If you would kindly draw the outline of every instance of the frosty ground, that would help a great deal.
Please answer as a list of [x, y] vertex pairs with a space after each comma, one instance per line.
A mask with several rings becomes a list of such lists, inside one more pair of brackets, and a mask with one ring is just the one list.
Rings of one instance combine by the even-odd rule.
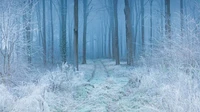
[[199, 84], [198, 80], [183, 72], [171, 68], [170, 70], [164, 70], [156, 69], [156, 67], [148, 67], [144, 65], [141, 67], [132, 67], [126, 66], [125, 62], [116, 66], [114, 61], [109, 59], [100, 59], [96, 60], [89, 60], [86, 65], [80, 65], [80, 72], [74, 72], [73, 67], [67, 64], [63, 65], [55, 70], [42, 73], [42, 77], [36, 81], [24, 82], [12, 87], [8, 87], [2, 84], [0, 86], [0, 111], [3, 112], [199, 112], [200, 110], [199, 104], [200, 98]]

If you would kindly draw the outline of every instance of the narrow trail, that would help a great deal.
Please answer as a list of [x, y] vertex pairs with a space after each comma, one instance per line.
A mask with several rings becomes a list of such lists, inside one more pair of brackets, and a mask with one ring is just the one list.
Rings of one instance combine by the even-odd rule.
[[94, 69], [91, 75], [92, 76], [88, 79], [88, 83], [89, 82], [93, 79], [96, 72], [96, 63], [95, 65], [96, 61], [93, 61], [94, 65]]
[[109, 78], [108, 69], [107, 71], [106, 67], [101, 60], [97, 60], [93, 61], [94, 63], [94, 69], [92, 73], [92, 75], [90, 79], [88, 81], [92, 83], [100, 83], [106, 80], [107, 78], [108, 76]]

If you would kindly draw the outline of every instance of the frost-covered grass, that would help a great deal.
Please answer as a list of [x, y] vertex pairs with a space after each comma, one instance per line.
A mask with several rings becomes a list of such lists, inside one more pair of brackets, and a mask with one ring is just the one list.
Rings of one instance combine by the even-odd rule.
[[[200, 111], [199, 103], [200, 101], [200, 94], [199, 83], [197, 79], [192, 77], [185, 72], [181, 70], [177, 70], [173, 69], [169, 70], [158, 69], [158, 67], [149, 67], [145, 66], [134, 68], [127, 67], [123, 65], [119, 66], [115, 66], [111, 60], [101, 60], [106, 65], [107, 69], [112, 75], [106, 78], [106, 80], [96, 84], [87, 82], [86, 78], [83, 73], [79, 72], [74, 72], [72, 67], [67, 65], [63, 65], [62, 69], [59, 68], [52, 72], [48, 72], [36, 83], [27, 83], [23, 85], [11, 88], [9, 88], [3, 85], [4, 84], [0, 85], [0, 101], [1, 99], [0, 105], [1, 111], [6, 112], [134, 112], [196, 112]], [[90, 70], [93, 65], [88, 65], [88, 67], [81, 67], [81, 69]], [[114, 76], [117, 70], [118, 68], [118, 74]], [[123, 74], [125, 75], [118, 75]]]

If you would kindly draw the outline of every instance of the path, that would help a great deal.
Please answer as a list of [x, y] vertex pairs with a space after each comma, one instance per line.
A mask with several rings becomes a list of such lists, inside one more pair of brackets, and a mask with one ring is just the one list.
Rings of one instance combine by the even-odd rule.
[[97, 60], [93, 61], [94, 63], [94, 70], [93, 70], [91, 78], [90, 77], [89, 82], [94, 83], [100, 83], [106, 80], [109, 76], [108, 72], [105, 66], [101, 60]]
[[99, 59], [95, 60], [89, 60], [88, 59], [87, 64], [80, 65], [80, 71], [83, 71], [85, 75], [85, 77], [89, 83], [94, 84], [102, 84], [106, 82], [108, 78], [109, 78], [115, 81], [115, 82], [119, 82], [125, 84], [127, 83], [128, 79], [128, 78], [123, 76], [123, 75], [130, 74], [130, 72], [125, 66], [121, 65], [116, 66], [114, 62], [112, 60], [102, 59]]

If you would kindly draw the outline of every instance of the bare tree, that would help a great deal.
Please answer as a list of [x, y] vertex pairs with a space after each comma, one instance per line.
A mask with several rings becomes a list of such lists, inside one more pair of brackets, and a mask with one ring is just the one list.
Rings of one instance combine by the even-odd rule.
[[153, 5], [152, 7], [153, 3], [153, 0], [148, 1], [150, 2], [150, 40], [152, 45], [153, 32], [153, 13], [152, 15], [153, 11]]
[[[28, 61], [31, 62], [30, 56], [29, 55], [32, 53], [29, 51], [31, 49], [29, 45], [30, 45], [31, 37], [30, 39], [31, 23], [31, 17], [30, 12], [31, 14], [32, 1], [29, 1], [25, 3], [24, 2], [23, 0], [16, 1], [14, 0], [3, 0], [5, 1], [1, 1], [0, 10], [0, 56], [4, 57], [0, 59], [4, 60], [3, 61], [1, 64], [2, 64], [2, 69], [0, 69], [1, 74], [3, 75], [10, 76], [13, 72], [12, 63], [16, 62], [17, 58], [15, 55], [20, 50], [16, 48], [19, 46], [22, 48], [24, 48], [29, 49], [26, 52], [25, 49], [22, 51], [26, 57], [28, 55]], [[21, 21], [25, 16], [26, 18], [26, 23], [25, 21]], [[26, 41], [23, 40], [26, 38]], [[22, 35], [25, 34], [25, 36]], [[27, 57], [25, 58], [26, 60], [27, 58]]]
[[46, 10], [45, 4], [45, 0], [43, 0], [43, 20], [42, 18], [43, 22], [43, 37], [42, 41], [43, 49], [43, 62], [45, 66], [46, 64], [46, 17], [45, 8]]
[[92, 7], [89, 9], [90, 3], [91, 5], [92, 0], [90, 0], [88, 3], [88, 0], [83, 0], [83, 20], [84, 18], [83, 23], [83, 57], [82, 64], [86, 64], [86, 50], [87, 50], [86, 46], [86, 42], [87, 40], [86, 41], [87, 31], [87, 19], [90, 11]]
[[52, 0], [50, 0], [49, 4], [50, 2], [50, 14], [51, 28], [51, 63], [54, 64], [54, 31], [53, 18], [53, 4]]
[[74, 0], [74, 56], [75, 60], [74, 58], [75, 63], [74, 61], [76, 68], [77, 72], [79, 70], [78, 63], [78, 0]]
[[31, 36], [31, 17], [32, 13], [33, 1], [31, 0], [27, 0], [29, 1], [25, 1], [24, 4], [28, 6], [27, 11], [24, 12], [24, 17], [23, 15], [24, 23], [24, 29], [26, 30], [24, 38], [26, 44], [26, 48], [27, 54], [28, 63], [31, 64], [32, 59], [32, 55], [31, 51], [32, 53], [31, 48], [32, 50], [31, 45], [32, 41]]
[[171, 16], [170, 11], [170, 0], [165, 0], [165, 35], [169, 38], [171, 38], [171, 21], [170, 14]]
[[144, 48], [144, 37], [145, 39], [144, 35], [145, 35], [144, 29], [145, 31], [144, 24], [144, 0], [141, 0], [141, 28], [142, 32], [141, 30], [142, 34], [142, 40], [143, 50]]
[[127, 51], [127, 64], [129, 65], [133, 65], [133, 51], [132, 36], [132, 28], [131, 24], [132, 26], [131, 20], [131, 16], [129, 2], [128, 0], [125, 0], [125, 7], [124, 11], [125, 13], [126, 27], [126, 37]]
[[61, 52], [62, 62], [65, 63], [66, 63], [67, 54], [67, 50], [66, 37], [66, 24], [67, 10], [67, 0], [61, 0], [61, 45], [60, 43]]
[[117, 9], [118, 11], [117, 5], [118, 7], [118, 0], [113, 0], [114, 12], [114, 27], [115, 25], [114, 30], [114, 38], [115, 36], [114, 41], [114, 52], [116, 63], [116, 65], [119, 65], [120, 63], [119, 53], [119, 49], [118, 34], [118, 15], [117, 11], [118, 13]]
[[180, 21], [181, 27], [181, 36], [183, 36], [183, 27], [184, 23], [183, 14], [183, 0], [180, 0], [180, 19], [181, 23]]

